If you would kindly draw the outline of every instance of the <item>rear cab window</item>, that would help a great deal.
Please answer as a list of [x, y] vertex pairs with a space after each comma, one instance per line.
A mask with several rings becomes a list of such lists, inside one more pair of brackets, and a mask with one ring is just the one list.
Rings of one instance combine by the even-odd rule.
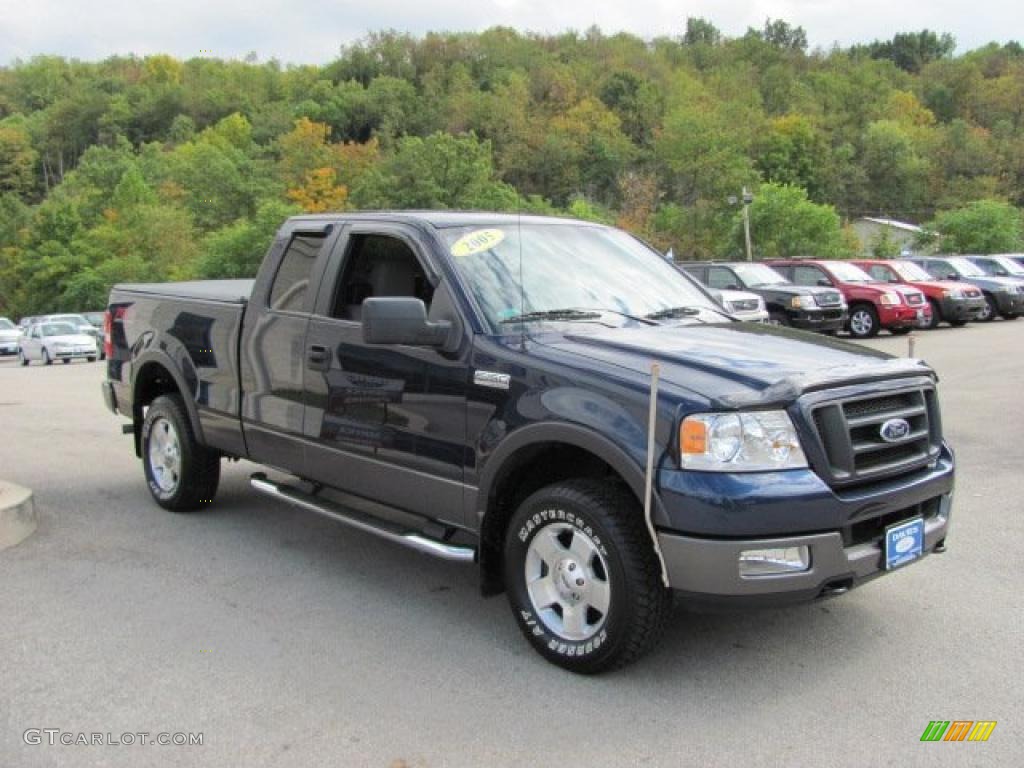
[[325, 234], [300, 233], [292, 237], [281, 259], [272, 284], [268, 301], [269, 309], [277, 311], [302, 312], [307, 310], [307, 299], [313, 271], [321, 250], [327, 239]]

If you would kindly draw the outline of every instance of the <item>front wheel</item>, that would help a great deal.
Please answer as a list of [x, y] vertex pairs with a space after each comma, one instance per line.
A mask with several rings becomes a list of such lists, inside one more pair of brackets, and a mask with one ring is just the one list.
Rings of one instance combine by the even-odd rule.
[[624, 487], [603, 481], [578, 479], [547, 486], [525, 500], [510, 519], [504, 546], [504, 576], [511, 608], [527, 640], [546, 660], [574, 672], [591, 674], [626, 665], [653, 648], [660, 637], [671, 608], [671, 592], [662, 584], [660, 565], [637, 501]]
[[44, 347], [42, 350], [42, 362], [46, 365], [52, 365], [53, 361], [50, 356], [48, 350]]
[[994, 299], [991, 295], [986, 293], [984, 296], [986, 304], [976, 318], [980, 322], [990, 322], [995, 318], [998, 313], [998, 308]]
[[211, 503], [216, 493], [220, 475], [220, 454], [196, 442], [183, 402], [178, 395], [157, 397], [147, 410], [142, 429], [142, 455], [145, 475], [151, 494], [158, 504], [166, 509], [177, 512], [191, 511]]
[[873, 307], [864, 305], [854, 308], [851, 312], [849, 322], [849, 327], [851, 335], [855, 338], [862, 339], [870, 338], [876, 336], [879, 331], [879, 321], [877, 313]]
[[931, 307], [931, 316], [926, 327], [927, 329], [932, 330], [938, 328], [942, 320], [941, 309], [937, 301], [929, 299], [929, 303]]
[[22, 366], [29, 366], [29, 361], [23, 349], [19, 347], [18, 352], [18, 357], [19, 361]]
[[1020, 315], [1017, 313], [1003, 313], [1002, 316], [1004, 320], [1016, 320]]
[[786, 327], [791, 326], [791, 322], [788, 316], [785, 312], [777, 311], [771, 311], [769, 314], [769, 324], [779, 326]]

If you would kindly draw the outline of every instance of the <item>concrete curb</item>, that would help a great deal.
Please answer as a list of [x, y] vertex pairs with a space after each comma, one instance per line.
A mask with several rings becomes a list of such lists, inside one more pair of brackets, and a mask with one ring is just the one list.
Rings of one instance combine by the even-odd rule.
[[15, 546], [36, 530], [37, 521], [32, 492], [28, 489], [0, 480], [0, 550]]

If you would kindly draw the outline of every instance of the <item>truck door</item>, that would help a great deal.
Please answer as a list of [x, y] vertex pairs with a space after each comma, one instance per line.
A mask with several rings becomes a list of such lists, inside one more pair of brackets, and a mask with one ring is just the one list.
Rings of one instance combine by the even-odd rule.
[[428, 261], [428, 250], [412, 229], [369, 221], [352, 225], [328, 267], [329, 278], [322, 285], [306, 338], [305, 409], [304, 432], [307, 439], [307, 476], [326, 485], [420, 515], [462, 525], [463, 464], [466, 438], [467, 352], [452, 353], [433, 348], [396, 345], [368, 345], [363, 341], [362, 300], [371, 297], [416, 297], [424, 300], [430, 319], [446, 319], [450, 302], [434, 300], [448, 294]]
[[249, 459], [300, 473], [305, 457], [303, 434], [305, 354], [305, 339], [316, 294], [332, 245], [337, 239], [337, 227], [326, 223], [309, 231], [296, 229], [279, 232], [256, 283], [245, 315], [240, 350], [242, 396], [241, 401], [242, 425]]

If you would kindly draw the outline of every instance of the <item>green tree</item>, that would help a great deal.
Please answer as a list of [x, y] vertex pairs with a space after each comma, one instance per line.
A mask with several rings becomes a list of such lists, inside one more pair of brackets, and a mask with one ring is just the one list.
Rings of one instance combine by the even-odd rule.
[[960, 208], [939, 214], [925, 229], [938, 235], [939, 252], [983, 254], [1017, 252], [1024, 249], [1024, 224], [1020, 210], [1009, 204], [998, 200], [978, 200]]
[[399, 140], [395, 153], [382, 161], [379, 168], [365, 174], [352, 192], [352, 197], [358, 206], [370, 208], [451, 208], [515, 210], [519, 201], [515, 190], [497, 179], [493, 163], [491, 145], [471, 134], [457, 137], [437, 132], [427, 138], [407, 137]]
[[[834, 258], [853, 255], [842, 231], [840, 218], [832, 206], [813, 203], [808, 199], [806, 191], [798, 187], [768, 183], [759, 188], [750, 207], [750, 224], [754, 250], [760, 258], [773, 258], [803, 256]], [[737, 214], [734, 227], [734, 242], [738, 244], [742, 241], [741, 216]]]
[[12, 120], [0, 121], [0, 193], [13, 192], [24, 197], [30, 196], [35, 186], [35, 168], [39, 155], [32, 146], [30, 137], [27, 131]]

